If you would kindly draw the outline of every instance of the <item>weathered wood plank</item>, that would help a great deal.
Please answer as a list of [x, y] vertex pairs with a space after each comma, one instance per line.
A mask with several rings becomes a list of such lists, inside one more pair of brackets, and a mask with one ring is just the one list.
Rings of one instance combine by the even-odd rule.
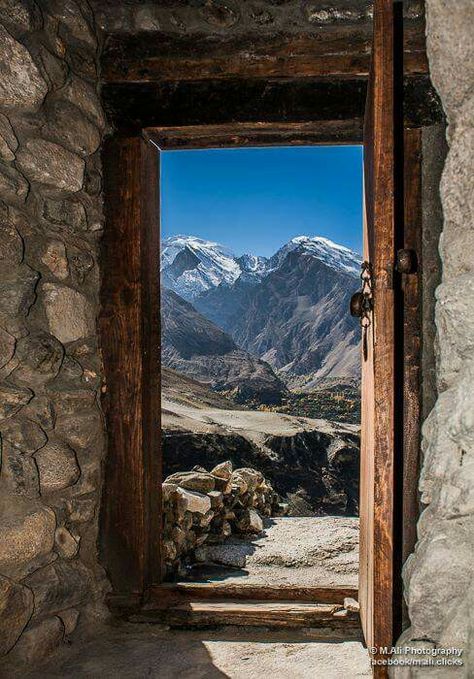
[[[367, 77], [369, 72], [372, 29], [371, 22], [344, 25], [339, 24], [320, 26], [314, 33], [255, 35], [181, 35], [158, 32], [151, 34], [115, 34], [107, 36], [102, 57], [102, 78], [106, 83], [131, 82], [137, 83], [152, 82], [241, 78], [336, 77]], [[406, 73], [428, 73], [423, 22], [408, 22], [405, 37], [405, 59]]]
[[336, 121], [335, 120], [304, 123], [236, 123], [216, 125], [200, 125], [176, 127], [164, 127], [146, 128], [146, 135], [156, 143], [162, 150], [177, 149], [194, 149], [268, 146], [287, 145], [295, 146], [321, 144], [330, 140], [334, 143], [353, 143], [361, 138], [362, 130], [362, 119]]
[[192, 601], [198, 599], [243, 599], [263, 602], [268, 600], [277, 601], [282, 600], [342, 605], [346, 597], [357, 599], [357, 589], [353, 587], [325, 587], [311, 586], [305, 587], [289, 585], [270, 586], [264, 585], [253, 585], [237, 583], [229, 583], [217, 581], [202, 583], [189, 582], [175, 583], [164, 583], [151, 589], [147, 604], [147, 608], [156, 605], [163, 606], [169, 602], [177, 602]]
[[364, 80], [343, 80], [335, 81], [312, 79], [277, 81], [269, 82], [263, 79], [250, 80], [241, 80], [178, 82], [180, 83], [109, 84], [102, 87], [102, 96], [109, 121], [119, 129], [140, 130], [144, 127], [195, 125], [210, 125], [241, 122], [253, 122], [330, 121], [362, 119], [364, 110], [366, 89]]
[[155, 607], [149, 610], [143, 610], [129, 618], [136, 622], [160, 622], [174, 626], [209, 627], [231, 625], [267, 627], [288, 629], [307, 627], [341, 631], [348, 635], [359, 632], [360, 626], [358, 615], [344, 610], [341, 605], [290, 601], [262, 602], [226, 599], [221, 601], [217, 600], [196, 601], [166, 605], [161, 608]]
[[159, 545], [161, 537], [157, 508], [161, 506], [161, 487], [159, 469], [159, 425], [160, 401], [158, 352], [159, 348], [159, 283], [157, 262], [159, 257], [156, 193], [157, 187], [157, 149], [140, 137], [116, 138], [107, 139], [103, 154], [105, 191], [105, 230], [102, 245], [102, 309], [99, 321], [101, 345], [105, 374], [103, 404], [109, 432], [101, 523], [101, 557], [117, 593], [142, 593], [148, 584], [152, 573], [159, 578]]
[[[396, 210], [399, 187], [396, 180], [399, 158], [396, 146], [398, 130], [404, 119], [398, 115], [401, 102], [399, 85], [404, 75], [396, 70], [401, 63], [395, 57], [395, 13], [393, 0], [374, 0], [374, 22], [373, 59], [369, 85], [365, 131], [366, 241], [364, 251], [372, 266], [374, 308], [371, 318], [368, 359], [363, 366], [362, 404], [361, 531], [360, 593], [361, 619], [367, 645], [376, 647], [391, 646], [398, 631], [398, 606], [395, 595], [395, 508], [394, 504], [399, 436], [396, 430], [398, 377], [396, 371], [397, 336], [395, 322], [397, 299], [394, 270], [397, 239]], [[387, 677], [387, 667], [376, 666], [374, 676]]]

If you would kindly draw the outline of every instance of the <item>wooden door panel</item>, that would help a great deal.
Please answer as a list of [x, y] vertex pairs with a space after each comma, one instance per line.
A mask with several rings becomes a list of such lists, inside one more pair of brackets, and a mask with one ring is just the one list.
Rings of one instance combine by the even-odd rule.
[[373, 282], [373, 310], [368, 337], [369, 343], [367, 360], [363, 361], [362, 382], [361, 512], [361, 556], [360, 569], [361, 615], [365, 639], [369, 647], [391, 646], [394, 634], [394, 474], [395, 450], [395, 314], [394, 269], [396, 241], [395, 224], [395, 199], [394, 48], [394, 8], [392, 0], [374, 0], [374, 36], [364, 135], [365, 157], [365, 216], [364, 253], [371, 266]]

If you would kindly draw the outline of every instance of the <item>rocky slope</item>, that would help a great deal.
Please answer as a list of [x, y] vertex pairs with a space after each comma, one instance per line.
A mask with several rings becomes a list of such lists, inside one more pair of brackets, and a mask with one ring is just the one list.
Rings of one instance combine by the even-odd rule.
[[[302, 245], [286, 254], [279, 266], [269, 273], [258, 285], [241, 284], [238, 289], [242, 293], [238, 304], [234, 298], [232, 306], [236, 311], [229, 317], [219, 320], [238, 345], [271, 364], [290, 384], [294, 382], [299, 386], [309, 385], [320, 378], [337, 377], [355, 377], [359, 370], [359, 349], [360, 327], [348, 313], [350, 297], [357, 285], [354, 272], [335, 269], [310, 253]], [[196, 307], [211, 318], [220, 308], [219, 300], [222, 285], [195, 301]], [[224, 297], [229, 298], [228, 290], [223, 290]]]
[[238, 402], [254, 401], [265, 404], [278, 404], [286, 390], [284, 383], [278, 378], [268, 364], [238, 347], [232, 338], [196, 311], [192, 305], [181, 298], [174, 291], [163, 289], [162, 294], [161, 318], [162, 322], [162, 361], [165, 366], [205, 383], [214, 390], [227, 392]]
[[356, 515], [358, 510], [359, 449], [359, 432], [357, 426], [307, 418], [301, 418], [270, 412], [259, 412], [237, 409], [233, 406], [223, 409], [223, 402], [217, 407], [207, 405], [202, 385], [197, 385], [195, 399], [193, 395], [193, 380], [187, 380], [187, 394], [181, 398], [163, 388], [163, 454], [165, 475], [184, 470], [190, 470], [197, 464], [209, 469], [229, 458], [235, 467], [250, 467], [261, 471], [288, 505], [290, 515]]

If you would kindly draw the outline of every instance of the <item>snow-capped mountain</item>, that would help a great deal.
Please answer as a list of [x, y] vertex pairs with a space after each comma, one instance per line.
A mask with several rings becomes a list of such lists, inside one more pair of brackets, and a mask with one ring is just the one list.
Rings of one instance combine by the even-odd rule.
[[290, 241], [281, 248], [269, 259], [251, 254], [245, 254], [239, 257], [220, 244], [192, 236], [180, 235], [165, 239], [162, 244], [162, 267], [163, 284], [189, 301], [194, 300], [208, 291], [221, 285], [227, 287], [234, 285], [238, 279], [246, 283], [258, 283], [266, 276], [280, 267], [289, 253], [297, 249], [304, 254], [309, 255], [335, 270], [343, 273], [358, 274], [360, 269], [361, 256], [348, 248], [323, 237], [298, 236]]
[[223, 283], [232, 284], [240, 275], [242, 270], [238, 263], [235, 255], [222, 245], [192, 236], [177, 235], [166, 239], [162, 243], [161, 267], [164, 285], [173, 290], [185, 299], [192, 300], [204, 292]]
[[275, 270], [280, 266], [288, 254], [298, 248], [303, 252], [314, 257], [333, 269], [347, 273], [360, 274], [361, 256], [348, 248], [323, 237], [317, 236], [299, 236], [292, 239], [272, 256], [268, 262], [267, 267], [268, 272]]

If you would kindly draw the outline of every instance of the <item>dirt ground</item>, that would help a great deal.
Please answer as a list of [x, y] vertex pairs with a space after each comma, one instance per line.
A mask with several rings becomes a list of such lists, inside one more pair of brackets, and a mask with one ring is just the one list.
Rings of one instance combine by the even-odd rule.
[[141, 679], [149, 678], [164, 679], [262, 679], [267, 676], [276, 679], [356, 679], [370, 676], [369, 660], [366, 649], [357, 641], [331, 642], [311, 640], [310, 629], [306, 633], [272, 632], [246, 628], [228, 628], [224, 631], [165, 631], [156, 626], [123, 624], [118, 627], [100, 627], [88, 638], [79, 638], [56, 654], [47, 665], [27, 673], [7, 675], [31, 679]]
[[240, 569], [211, 569], [204, 567], [193, 569], [188, 578], [192, 580], [217, 580], [227, 582], [238, 582], [242, 584], [290, 585], [307, 586], [311, 585], [328, 586], [357, 586], [358, 578], [358, 560], [359, 522], [357, 518], [329, 517], [294, 517], [272, 518], [266, 520], [264, 533], [257, 537], [247, 539], [231, 538], [224, 544], [202, 549], [202, 553], [219, 558], [230, 565], [233, 561], [236, 565], [246, 562]]

